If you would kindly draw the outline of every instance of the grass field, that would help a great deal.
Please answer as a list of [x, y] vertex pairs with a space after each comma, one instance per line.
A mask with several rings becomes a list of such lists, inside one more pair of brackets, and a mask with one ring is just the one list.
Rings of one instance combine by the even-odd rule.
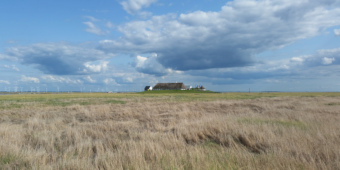
[[96, 93], [0, 95], [0, 169], [307, 169], [340, 169], [340, 93], [192, 93], [169, 91], [165, 92], [119, 93], [114, 94]]

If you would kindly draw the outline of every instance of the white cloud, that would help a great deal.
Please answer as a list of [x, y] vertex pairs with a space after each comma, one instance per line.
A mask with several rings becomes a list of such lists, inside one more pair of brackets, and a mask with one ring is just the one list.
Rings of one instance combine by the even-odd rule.
[[97, 22], [100, 21], [100, 20], [94, 17], [90, 16], [85, 16], [85, 18], [86, 18], [93, 22]]
[[[92, 47], [82, 46], [78, 46], [61, 43], [41, 43], [28, 46], [18, 47], [11, 47], [6, 50], [6, 55], [17, 58], [23, 64], [32, 65], [47, 74], [67, 75], [72, 74], [89, 74], [94, 72], [103, 71], [107, 68], [107, 63], [103, 62], [101, 63], [104, 59], [112, 58], [114, 54], [105, 52], [101, 50], [96, 49]], [[100, 62], [99, 67], [90, 63]]]
[[138, 16], [142, 19], [146, 19], [152, 16], [152, 13], [150, 12], [144, 11], [142, 11], [138, 13]]
[[125, 82], [132, 83], [134, 81], [133, 77], [123, 77], [123, 79]]
[[114, 28], [116, 26], [111, 22], [107, 22], [106, 25], [108, 28]]
[[84, 78], [85, 80], [91, 83], [95, 83], [96, 81], [97, 80], [93, 80], [90, 76], [88, 76]]
[[281, 81], [280, 80], [272, 79], [267, 79], [266, 82], [271, 83], [281, 83]]
[[158, 58], [156, 53], [153, 53], [148, 56], [149, 57], [145, 57], [138, 55], [136, 56], [134, 65], [137, 70], [138, 71], [143, 73], [156, 75], [159, 76], [163, 76], [168, 74], [174, 72], [172, 69], [168, 68], [166, 68], [157, 61], [157, 57]]
[[63, 78], [58, 77], [50, 75], [45, 75], [40, 77], [42, 77], [42, 79], [43, 79], [55, 82], [62, 82]]
[[19, 72], [21, 70], [18, 68], [14, 65], [5, 65], [2, 67], [9, 69]]
[[336, 48], [334, 49], [326, 49], [317, 51], [316, 53], [312, 55], [308, 55], [296, 57], [292, 57], [287, 64], [292, 67], [301, 68], [311, 68], [321, 66], [327, 67], [325, 66], [330, 65], [340, 65], [340, 61], [339, 63], [340, 57], [340, 48]]
[[14, 65], [12, 65], [11, 68], [16, 71], [19, 72], [21, 70], [18, 68]]
[[0, 54], [0, 60], [7, 59], [8, 56], [6, 55]]
[[144, 57], [138, 55], [137, 57], [136, 55], [136, 67], [138, 68], [143, 67], [147, 59], [148, 58]]
[[218, 79], [220, 84], [241, 83], [241, 84], [248, 83], [253, 80], [257, 80], [261, 79], [266, 80], [273, 80], [271, 79], [280, 80], [289, 77], [289, 79], [298, 79], [311, 78], [315, 79], [322, 78], [326, 76], [340, 76], [339, 72], [340, 58], [340, 48], [321, 50], [312, 55], [309, 55], [293, 57], [289, 59], [280, 60], [276, 60], [264, 62], [257, 63], [256, 65], [243, 67], [225, 68], [201, 70], [187, 71], [183, 74], [209, 79], [207, 80], [214, 81], [214, 79]]
[[102, 72], [107, 70], [108, 66], [108, 63], [110, 63], [106, 61], [102, 61], [98, 64], [91, 64], [91, 62], [88, 62], [84, 64], [85, 67], [84, 71], [85, 73], [90, 72], [97, 73]]
[[290, 61], [295, 62], [301, 63], [302, 62], [305, 60], [303, 57], [292, 57], [290, 60]]
[[[146, 67], [152, 63], [159, 63], [154, 72], [157, 75], [164, 75], [164, 72], [159, 70], [162, 66], [162, 70], [166, 69], [181, 70], [181, 71], [220, 68], [245, 67], [256, 64], [255, 55], [268, 50], [278, 49], [299, 40], [315, 36], [325, 29], [333, 26], [340, 25], [340, 10], [332, 6], [333, 2], [313, 1], [309, 0], [299, 1], [237, 0], [233, 0], [222, 7], [220, 11], [214, 12], [195, 11], [191, 13], [181, 14], [177, 16], [172, 14], [170, 15], [154, 16], [148, 20], [142, 21], [134, 21], [118, 26], [118, 30], [124, 35], [117, 40], [109, 40], [101, 41], [101, 49], [108, 51], [132, 54], [144, 54], [157, 53], [157, 60], [151, 62], [152, 58], [146, 59], [149, 64], [136, 68], [140, 71], [146, 71]], [[142, 61], [136, 60], [136, 66], [140, 66]], [[123, 1], [127, 3], [131, 1]]]
[[22, 75], [20, 80], [21, 82], [34, 83], [40, 83], [40, 80], [38, 78], [34, 77], [28, 77], [24, 75]]
[[317, 66], [336, 65], [340, 65], [340, 48], [334, 48], [336, 49], [331, 49], [319, 50], [316, 54], [305, 57], [305, 59], [304, 64], [308, 66], [313, 66], [311, 67]]
[[340, 36], [340, 29], [334, 29], [334, 33], [336, 36]]
[[4, 54], [0, 54], [0, 60], [8, 60], [17, 61], [18, 60], [17, 57], [12, 56]]
[[109, 33], [108, 31], [104, 31], [102, 30], [93, 23], [89, 21], [87, 22], [83, 22], [83, 24], [87, 25], [86, 31], [90, 33], [92, 33], [98, 35], [104, 35]]
[[153, 3], [157, 2], [157, 0], [124, 0], [126, 1], [122, 1], [121, 4], [122, 5], [124, 10], [128, 13], [130, 14], [134, 14], [140, 10], [145, 7], [148, 7]]
[[77, 79], [73, 79], [66, 77], [68, 78], [58, 76], [48, 75], [44, 75], [42, 76], [41, 77], [41, 78], [49, 82], [65, 83], [68, 84], [82, 84], [83, 82], [81, 80]]
[[115, 80], [111, 78], [106, 78], [108, 79], [104, 79], [103, 82], [107, 85], [113, 85], [120, 86]]
[[334, 60], [335, 62], [335, 58], [329, 58], [325, 57], [322, 59], [322, 63], [325, 65], [328, 65], [333, 63]]
[[6, 80], [5, 80], [0, 80], [0, 84], [8, 84], [9, 86], [10, 82]]

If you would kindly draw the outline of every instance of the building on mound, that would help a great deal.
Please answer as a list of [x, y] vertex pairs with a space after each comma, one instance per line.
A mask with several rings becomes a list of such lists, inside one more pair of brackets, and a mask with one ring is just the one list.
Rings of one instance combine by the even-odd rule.
[[156, 84], [153, 88], [153, 90], [186, 90], [186, 86], [182, 83], [160, 83]]
[[152, 86], [146, 86], [144, 89], [144, 91], [151, 91], [153, 89]]
[[205, 86], [204, 88], [202, 84], [199, 88], [199, 90], [204, 91], [206, 91]]
[[206, 91], [205, 87], [202, 85], [197, 85], [197, 87], [192, 89], [195, 89], [193, 90]]

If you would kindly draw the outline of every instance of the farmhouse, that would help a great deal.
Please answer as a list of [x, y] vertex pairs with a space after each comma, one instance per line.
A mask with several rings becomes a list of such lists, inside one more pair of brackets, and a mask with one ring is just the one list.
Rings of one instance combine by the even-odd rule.
[[156, 84], [153, 88], [155, 90], [186, 90], [186, 86], [182, 83], [160, 83]]
[[198, 89], [204, 91], [206, 91], [205, 86], [204, 88], [202, 84]]
[[146, 86], [144, 90], [147, 91], [151, 91], [153, 89], [152, 86]]

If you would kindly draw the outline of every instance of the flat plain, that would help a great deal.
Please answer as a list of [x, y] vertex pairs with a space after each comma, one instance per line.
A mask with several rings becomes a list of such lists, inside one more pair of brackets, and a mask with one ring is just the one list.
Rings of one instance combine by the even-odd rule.
[[198, 93], [172, 92], [119, 93], [110, 94], [104, 93], [41, 94], [22, 94], [0, 95], [0, 169], [196, 169], [329, 169], [340, 169], [340, 93]]

